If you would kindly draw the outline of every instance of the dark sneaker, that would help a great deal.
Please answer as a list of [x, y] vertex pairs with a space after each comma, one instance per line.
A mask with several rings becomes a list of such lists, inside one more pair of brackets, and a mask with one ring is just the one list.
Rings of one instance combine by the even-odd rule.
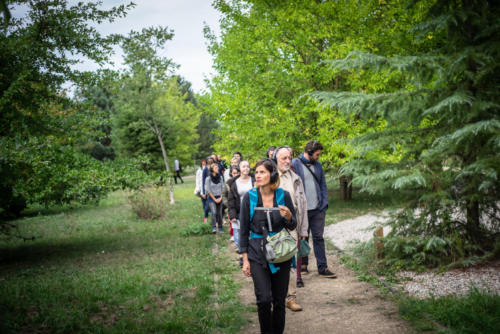
[[304, 281], [303, 283], [302, 279], [297, 279], [296, 284], [297, 288], [303, 288], [304, 286]]
[[329, 270], [330, 269], [325, 269], [324, 271], [320, 272], [319, 271], [319, 275], [323, 277], [328, 278], [334, 279], [337, 278], [337, 275]]

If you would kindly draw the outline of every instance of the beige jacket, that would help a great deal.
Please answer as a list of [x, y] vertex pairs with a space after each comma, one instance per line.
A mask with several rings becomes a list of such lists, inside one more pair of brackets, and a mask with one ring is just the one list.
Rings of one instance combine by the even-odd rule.
[[295, 203], [297, 203], [296, 213], [297, 225], [296, 229], [299, 237], [308, 237], [308, 228], [309, 224], [308, 222], [307, 207], [307, 203], [304, 186], [300, 177], [296, 173], [291, 170], [287, 172], [291, 174], [294, 189], [295, 197]]

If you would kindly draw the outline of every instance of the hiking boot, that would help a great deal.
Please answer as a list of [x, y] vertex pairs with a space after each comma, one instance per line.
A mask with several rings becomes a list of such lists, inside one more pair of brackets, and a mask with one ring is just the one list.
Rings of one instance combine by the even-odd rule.
[[297, 288], [302, 288], [304, 287], [304, 283], [302, 279], [297, 279], [296, 284]]
[[302, 265], [301, 268], [301, 273], [308, 274], [309, 272], [306, 265]]
[[217, 231], [215, 227], [212, 228], [212, 232], [214, 235]]
[[295, 312], [302, 311], [302, 307], [297, 303], [295, 299], [291, 299], [286, 303], [286, 307], [290, 309], [291, 311]]
[[337, 278], [337, 275], [329, 270], [330, 269], [325, 269], [324, 271], [320, 272], [319, 271], [319, 275], [323, 277], [328, 278], [334, 279]]

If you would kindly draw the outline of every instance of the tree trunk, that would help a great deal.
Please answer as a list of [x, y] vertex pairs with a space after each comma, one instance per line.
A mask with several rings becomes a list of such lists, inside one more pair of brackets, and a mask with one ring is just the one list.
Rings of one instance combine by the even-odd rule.
[[164, 161], [169, 185], [170, 203], [171, 204], [175, 204], [174, 197], [173, 187], [172, 178], [170, 174], [170, 170], [167, 156], [163, 141], [161, 134], [158, 133], [157, 135], [161, 148]]
[[342, 176], [339, 178], [340, 186], [340, 196], [342, 201], [345, 201], [352, 200], [352, 180], [353, 176], [351, 175], [347, 175], [349, 176]]
[[476, 242], [480, 242], [482, 238], [480, 224], [480, 212], [479, 205], [478, 201], [472, 200], [468, 202], [466, 208], [466, 220], [467, 218], [466, 229], [468, 234], [471, 239]]

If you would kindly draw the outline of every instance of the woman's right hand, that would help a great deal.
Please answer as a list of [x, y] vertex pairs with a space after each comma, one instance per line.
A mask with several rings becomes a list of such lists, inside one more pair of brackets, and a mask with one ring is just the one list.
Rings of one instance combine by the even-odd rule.
[[243, 259], [242, 271], [246, 277], [250, 277], [251, 276], [250, 267], [250, 261], [249, 263], [248, 259]]

